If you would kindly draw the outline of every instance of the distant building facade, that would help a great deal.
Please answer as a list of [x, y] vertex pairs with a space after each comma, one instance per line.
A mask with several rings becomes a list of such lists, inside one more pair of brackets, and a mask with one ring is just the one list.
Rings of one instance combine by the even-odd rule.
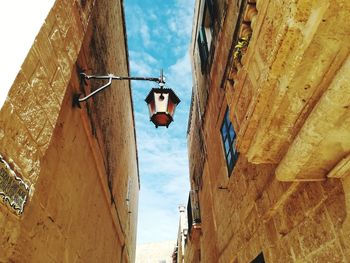
[[177, 239], [176, 245], [172, 255], [173, 261], [171, 262], [176, 263], [183, 263], [184, 261], [185, 245], [186, 245], [188, 230], [189, 228], [186, 210], [186, 206], [180, 204], [179, 209], [179, 214], [180, 212], [179, 221], [179, 225]]
[[232, 262], [236, 263], [265, 262], [345, 262], [350, 260], [350, 73], [350, 20], [350, 1], [328, 1], [196, 0], [191, 49], [194, 85], [188, 132], [188, 141], [192, 195], [189, 214], [189, 224], [197, 227], [189, 229], [185, 249], [185, 262]]
[[0, 112], [0, 194], [2, 198], [0, 205], [0, 262], [135, 262], [136, 231], [139, 184], [137, 154], [131, 93], [129, 82], [114, 82], [111, 88], [84, 103], [79, 108], [72, 105], [73, 95], [78, 93], [87, 94], [101, 85], [101, 82], [83, 81], [80, 77], [80, 72], [105, 74], [112, 73], [123, 75], [129, 74], [123, 1], [115, 0], [96, 1], [92, 0], [77, 1], [57, 0], [47, 17], [10, 90], [6, 101]]
[[138, 245], [137, 244], [136, 255], [136, 259], [135, 263], [172, 263], [172, 254], [174, 249], [175, 241], [162, 241], [164, 242], [149, 243]]

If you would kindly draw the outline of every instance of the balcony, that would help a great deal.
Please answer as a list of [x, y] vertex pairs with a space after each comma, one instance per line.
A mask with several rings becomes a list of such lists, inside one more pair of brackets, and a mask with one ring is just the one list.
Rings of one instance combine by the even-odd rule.
[[188, 205], [187, 206], [188, 227], [188, 236], [191, 240], [195, 240], [199, 237], [201, 230], [201, 225], [200, 208], [199, 203], [198, 192], [195, 190], [191, 190], [189, 193]]

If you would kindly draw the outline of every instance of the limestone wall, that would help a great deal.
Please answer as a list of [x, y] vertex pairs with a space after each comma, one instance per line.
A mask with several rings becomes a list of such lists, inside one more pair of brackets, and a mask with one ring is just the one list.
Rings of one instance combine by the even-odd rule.
[[[348, 132], [347, 104], [342, 100], [348, 96], [345, 90], [350, 84], [344, 72], [348, 66], [349, 42], [349, 28], [348, 18], [350, 7], [348, 1], [236, 1], [223, 1], [227, 4], [215, 40], [215, 49], [209, 71], [204, 76], [200, 71], [200, 61], [198, 57], [195, 32], [192, 39], [194, 74], [198, 85], [209, 85], [208, 99], [205, 103], [205, 113], [201, 126], [192, 122], [190, 131], [202, 128], [206, 150], [206, 157], [199, 196], [202, 221], [200, 239], [190, 239], [185, 254], [186, 262], [199, 262], [195, 252], [199, 249], [201, 262], [232, 262], [243, 263], [250, 262], [262, 252], [266, 262], [346, 262], [350, 259], [349, 248], [350, 209], [349, 205]], [[228, 174], [220, 130], [227, 106], [230, 110], [230, 118], [237, 135], [238, 160], [232, 173]], [[249, 36], [249, 43], [240, 60], [233, 57], [239, 37]], [[194, 97], [193, 105], [202, 105], [206, 99], [200, 93]], [[190, 168], [201, 162], [197, 155], [190, 155]], [[189, 133], [189, 152], [194, 149], [195, 133]], [[194, 24], [197, 28], [201, 22], [197, 20]], [[341, 179], [330, 179], [325, 176], [329, 176]], [[219, 7], [225, 6], [219, 0]]]
[[0, 262], [133, 262], [135, 257], [136, 229], [138, 194], [139, 186], [136, 147], [130, 88], [127, 82], [114, 84], [108, 94], [82, 104], [82, 109], [72, 107], [72, 98], [75, 93], [88, 93], [100, 83], [83, 85], [79, 78], [79, 73], [82, 69], [89, 73], [107, 73], [102, 71], [106, 70], [118, 74], [128, 75], [128, 62], [122, 1], [73, 1], [57, 0], [38, 35], [9, 93], [8, 98], [0, 112], [0, 151], [11, 167], [30, 187], [30, 195], [23, 214], [19, 216], [15, 215], [7, 205], [0, 203]]

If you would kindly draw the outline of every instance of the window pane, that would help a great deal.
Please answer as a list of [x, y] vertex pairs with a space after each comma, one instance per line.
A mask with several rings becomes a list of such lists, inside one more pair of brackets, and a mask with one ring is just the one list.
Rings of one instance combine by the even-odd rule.
[[221, 133], [223, 140], [225, 140], [227, 136], [227, 130], [225, 124], [223, 124], [221, 129]]
[[231, 145], [229, 139], [228, 141], [228, 137], [224, 142], [225, 151], [226, 155], [229, 150]]
[[232, 163], [232, 157], [231, 150], [228, 154], [227, 156], [226, 154], [226, 157], [228, 165], [231, 163]]
[[234, 130], [234, 128], [229, 118], [229, 110], [227, 110], [224, 117], [222, 124], [221, 131], [224, 147], [225, 156], [227, 164], [229, 175], [230, 177], [238, 157], [238, 153], [236, 149], [236, 134]]
[[264, 257], [262, 252], [252, 261], [250, 262], [252, 263], [265, 263]]
[[229, 132], [230, 138], [231, 140], [235, 139], [235, 138], [236, 135], [234, 130], [231, 123], [230, 125]]
[[210, 15], [212, 18], [213, 20], [216, 16], [214, 1], [212, 0], [206, 0], [206, 3], [208, 7]]
[[233, 159], [231, 157], [229, 160], [228, 158], [228, 162], [229, 176], [230, 176], [232, 171], [234, 167], [234, 163], [235, 163]]
[[198, 46], [201, 63], [201, 69], [202, 73], [204, 73], [206, 69], [206, 65], [208, 60], [209, 53], [207, 41], [205, 33], [205, 30], [202, 25], [199, 31], [198, 36]]

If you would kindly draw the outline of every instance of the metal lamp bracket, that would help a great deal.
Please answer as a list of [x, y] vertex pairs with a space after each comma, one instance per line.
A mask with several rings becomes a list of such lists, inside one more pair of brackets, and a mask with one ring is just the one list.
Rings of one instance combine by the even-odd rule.
[[163, 74], [163, 70], [161, 70], [161, 73], [159, 78], [149, 77], [142, 77], [116, 76], [112, 74], [104, 75], [87, 75], [87, 74], [83, 72], [79, 73], [83, 81], [84, 84], [86, 80], [95, 79], [99, 79], [108, 80], [108, 82], [94, 91], [84, 97], [80, 98], [81, 94], [74, 94], [73, 97], [73, 106], [77, 106], [77, 107], [81, 108], [80, 103], [85, 101], [92, 97], [103, 90], [110, 86], [113, 80], [137, 80], [148, 81], [157, 82], [161, 89], [162, 88], [164, 87], [165, 81]]

